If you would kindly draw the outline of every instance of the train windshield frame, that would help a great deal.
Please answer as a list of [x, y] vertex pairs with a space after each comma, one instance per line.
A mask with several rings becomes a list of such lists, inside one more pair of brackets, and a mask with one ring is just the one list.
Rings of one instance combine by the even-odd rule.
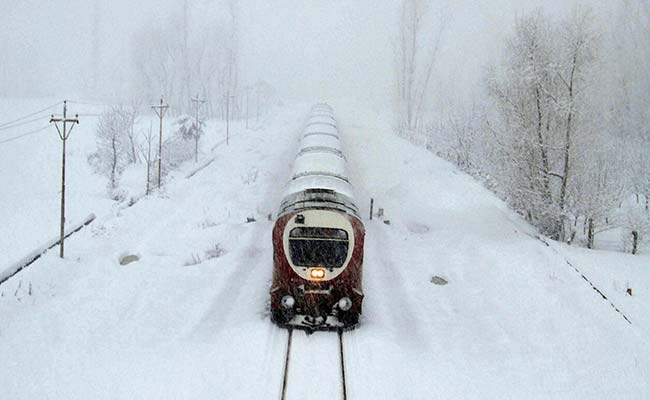
[[293, 264], [300, 267], [322, 267], [330, 269], [339, 268], [343, 266], [348, 256], [349, 245], [348, 232], [344, 230], [335, 228], [311, 227], [296, 227], [290, 231], [289, 238], [289, 255]]

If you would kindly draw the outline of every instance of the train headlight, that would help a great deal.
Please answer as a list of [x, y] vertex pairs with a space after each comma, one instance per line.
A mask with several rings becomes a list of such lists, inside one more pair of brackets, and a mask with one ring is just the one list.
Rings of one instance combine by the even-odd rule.
[[281, 303], [284, 308], [289, 309], [293, 308], [295, 304], [295, 298], [290, 295], [286, 295], [281, 299]]
[[311, 279], [318, 280], [324, 279], [325, 275], [325, 269], [321, 268], [314, 268], [310, 270], [310, 275]]
[[342, 311], [347, 311], [352, 307], [352, 303], [351, 299], [347, 297], [344, 297], [339, 300], [338, 305], [339, 309], [344, 310]]

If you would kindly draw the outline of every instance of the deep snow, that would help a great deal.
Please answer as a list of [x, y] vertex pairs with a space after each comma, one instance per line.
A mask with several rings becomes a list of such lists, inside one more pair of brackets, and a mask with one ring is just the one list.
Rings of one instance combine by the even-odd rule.
[[[647, 399], [650, 395], [649, 305], [647, 257], [581, 250], [554, 244], [551, 249], [535, 238], [535, 231], [485, 189], [447, 163], [393, 135], [385, 115], [343, 101], [332, 103], [338, 120], [360, 211], [366, 218], [370, 197], [385, 210], [390, 226], [381, 219], [365, 220], [367, 230], [364, 277], [365, 304], [360, 327], [344, 335], [349, 399], [612, 399]], [[215, 159], [189, 178], [196, 165], [189, 162], [159, 191], [129, 207], [114, 207], [104, 196], [99, 178], [80, 174], [76, 188], [90, 180], [93, 196], [78, 196], [79, 215], [104, 207], [96, 222], [67, 241], [65, 261], [53, 251], [0, 287], [0, 399], [279, 398], [287, 335], [268, 320], [267, 299], [272, 267], [269, 214], [276, 211], [298, 147], [299, 135], [309, 104], [281, 108], [256, 131], [237, 126], [229, 146], [219, 145], [223, 132], [217, 129], [203, 142], [203, 162]], [[336, 334], [318, 333], [308, 337], [296, 331], [287, 398], [333, 398], [338, 392], [330, 370], [336, 363]], [[11, 179], [15, 192], [0, 199], [4, 209], [13, 207], [13, 200], [25, 196], [24, 206], [4, 215], [36, 213], [19, 227], [3, 227], [3, 236], [26, 238], [52, 222], [41, 217], [43, 201], [3, 170], [1, 179]], [[570, 258], [633, 322], [629, 324], [564, 261]], [[33, 178], [35, 161], [23, 167], [24, 182], [40, 182], [57, 176]], [[83, 143], [72, 153], [80, 166], [94, 142]], [[121, 267], [119, 257], [136, 253], [141, 260]], [[429, 282], [435, 274], [450, 281], [442, 287]], [[208, 253], [218, 245], [226, 253], [210, 259]], [[624, 293], [628, 280], [636, 289], [632, 298]], [[12, 239], [3, 249], [25, 239]]]

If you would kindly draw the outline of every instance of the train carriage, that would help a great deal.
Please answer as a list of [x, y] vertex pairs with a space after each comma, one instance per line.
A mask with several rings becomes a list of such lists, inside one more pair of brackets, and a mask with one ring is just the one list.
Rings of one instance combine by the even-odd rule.
[[292, 176], [289, 182], [273, 229], [274, 267], [271, 289], [271, 318], [279, 326], [304, 328], [309, 330], [322, 329], [348, 329], [357, 325], [362, 309], [363, 294], [361, 281], [365, 230], [353, 198], [353, 189], [346, 172], [346, 158], [342, 149], [338, 127], [331, 108], [325, 104], [317, 104], [312, 109], [304, 128], [299, 152], [294, 163]]

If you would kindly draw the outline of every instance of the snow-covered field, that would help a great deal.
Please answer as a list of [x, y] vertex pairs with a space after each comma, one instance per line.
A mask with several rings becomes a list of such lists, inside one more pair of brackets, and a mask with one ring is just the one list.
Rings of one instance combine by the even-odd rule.
[[[360, 327], [344, 334], [348, 399], [649, 399], [650, 375], [649, 257], [590, 251], [552, 244], [550, 248], [535, 238], [535, 231], [484, 188], [442, 160], [392, 135], [389, 119], [358, 104], [332, 102], [341, 127], [357, 198], [367, 229], [364, 277], [365, 304]], [[0, 287], [0, 398], [5, 399], [240, 399], [280, 398], [287, 333], [271, 324], [266, 306], [272, 266], [269, 213], [275, 213], [297, 147], [301, 125], [310, 105], [294, 105], [279, 110], [266, 120], [263, 129], [246, 130], [239, 124], [229, 146], [212, 147], [224, 138], [217, 127], [204, 143], [203, 161], [215, 160], [188, 179], [196, 164], [189, 163], [172, 176], [164, 188], [130, 207], [118, 207], [106, 197], [105, 180], [92, 174], [85, 160], [93, 149], [92, 128], [76, 131], [79, 141], [71, 141], [70, 222], [95, 211], [99, 219], [67, 241], [65, 261], [53, 251]], [[4, 187], [0, 201], [3, 222], [1, 248], [10, 263], [56, 232], [59, 142], [53, 131], [50, 136], [36, 135], [0, 148], [0, 187]], [[337, 398], [329, 367], [337, 361], [335, 333], [295, 334], [287, 398]], [[390, 222], [366, 219], [371, 196]], [[605, 301], [565, 260], [570, 260], [609, 298]], [[121, 256], [136, 254], [140, 261], [120, 266]], [[450, 281], [445, 287], [430, 283], [434, 274]], [[610, 300], [630, 319], [631, 325], [610, 306]], [[631, 297], [624, 293], [628, 285], [634, 289]]]

